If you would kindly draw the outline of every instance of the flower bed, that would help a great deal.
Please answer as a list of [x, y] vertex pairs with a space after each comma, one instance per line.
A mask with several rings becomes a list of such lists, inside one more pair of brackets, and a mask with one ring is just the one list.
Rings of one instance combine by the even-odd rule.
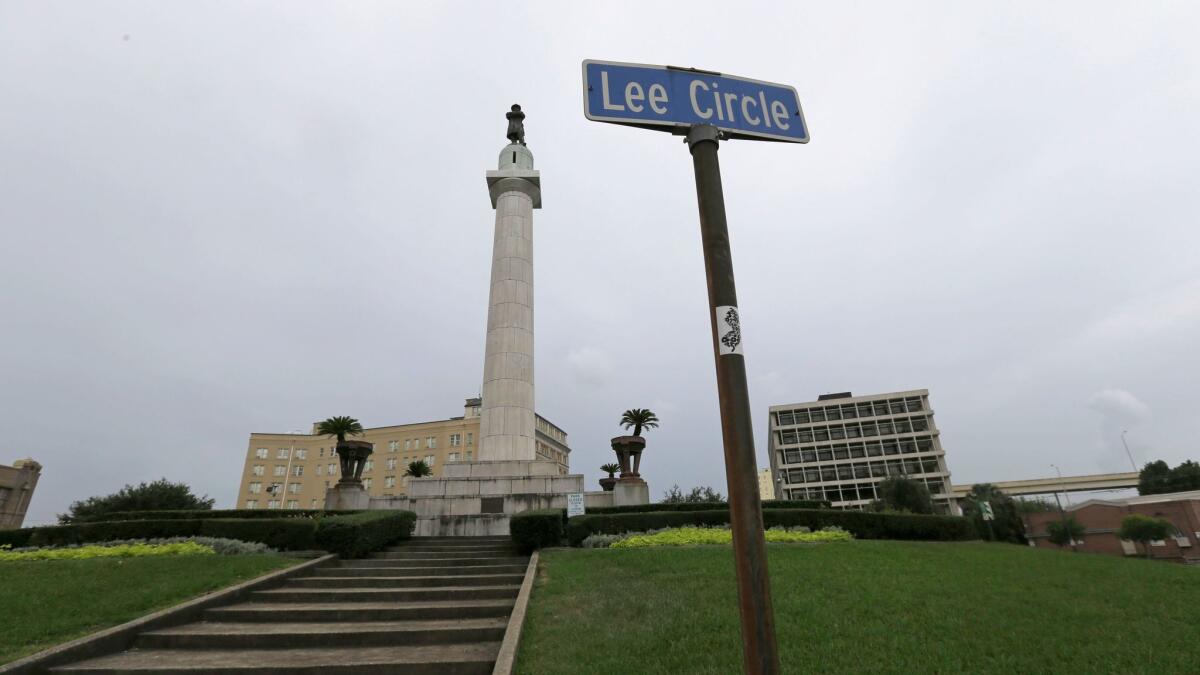
[[194, 555], [216, 555], [213, 546], [200, 544], [193, 541], [180, 542], [159, 544], [137, 543], [110, 545], [95, 545], [55, 548], [44, 548], [20, 551], [0, 550], [0, 562], [7, 562], [41, 560], [75, 560], [97, 558], [119, 557], [123, 558], [134, 557]]
[[[605, 543], [609, 548], [636, 548], [660, 546], [719, 545], [732, 544], [732, 531], [726, 528], [686, 527], [671, 528], [648, 533], [640, 533], [605, 537], [606, 542], [595, 542], [602, 547]], [[767, 543], [822, 543], [852, 541], [854, 537], [849, 533], [836, 528], [830, 528], [815, 532], [804, 530], [786, 530], [779, 527], [765, 531]]]

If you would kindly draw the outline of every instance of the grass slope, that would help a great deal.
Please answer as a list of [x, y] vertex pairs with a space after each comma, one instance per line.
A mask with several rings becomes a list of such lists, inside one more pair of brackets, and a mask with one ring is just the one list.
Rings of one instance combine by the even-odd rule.
[[[1195, 673], [1200, 659], [1200, 569], [1149, 561], [1031, 549], [1003, 544], [861, 541], [844, 544], [768, 546], [776, 622], [784, 673], [1095, 673], [1114, 672]], [[554, 550], [543, 553], [516, 669], [519, 674], [703, 673], [724, 674], [741, 672], [741, 643], [731, 551], [727, 546], [617, 550]]]
[[113, 626], [205, 593], [296, 563], [295, 559], [266, 555], [240, 556], [176, 556], [117, 559], [108, 558], [0, 563], [0, 663], [4, 663], [106, 627]]

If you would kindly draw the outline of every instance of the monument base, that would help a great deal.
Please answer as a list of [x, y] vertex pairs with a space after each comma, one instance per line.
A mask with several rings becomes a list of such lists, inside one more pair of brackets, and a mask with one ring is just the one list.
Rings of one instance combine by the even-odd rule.
[[625, 477], [618, 480], [612, 492], [612, 506], [642, 505], [650, 503], [648, 484], [640, 478]]
[[442, 477], [410, 479], [407, 497], [371, 498], [369, 509], [401, 509], [414, 511], [418, 516], [413, 536], [505, 536], [509, 534], [510, 515], [530, 510], [549, 508], [566, 508], [566, 494], [583, 492], [584, 475], [578, 474], [565, 475], [558, 473], [558, 463], [548, 461], [503, 460], [499, 461], [465, 462], [445, 464]]
[[371, 500], [362, 484], [357, 482], [339, 482], [327, 490], [325, 505], [325, 510], [365, 510], [371, 507]]

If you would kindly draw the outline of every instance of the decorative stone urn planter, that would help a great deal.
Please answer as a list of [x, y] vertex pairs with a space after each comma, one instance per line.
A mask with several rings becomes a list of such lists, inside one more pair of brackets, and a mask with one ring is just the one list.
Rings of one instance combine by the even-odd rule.
[[621, 471], [621, 478], [639, 477], [640, 459], [646, 443], [645, 439], [639, 436], [622, 436], [611, 439], [611, 445], [617, 456]]
[[609, 492], [613, 491], [614, 487], [617, 483], [618, 479], [612, 476], [607, 477], [599, 479], [599, 483], [604, 491]]
[[337, 443], [336, 450], [340, 460], [341, 476], [338, 483], [352, 483], [361, 484], [361, 476], [367, 459], [373, 452], [373, 444], [365, 441], [346, 440]]

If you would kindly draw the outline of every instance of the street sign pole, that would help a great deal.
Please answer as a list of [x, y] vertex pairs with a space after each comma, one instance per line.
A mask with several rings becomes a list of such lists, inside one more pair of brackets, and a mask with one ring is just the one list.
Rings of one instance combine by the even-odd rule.
[[747, 675], [777, 675], [781, 669], [776, 640], [760, 497], [741, 331], [718, 157], [719, 140], [732, 139], [803, 143], [810, 139], [795, 87], [706, 70], [605, 61], [583, 61], [584, 113], [588, 120], [658, 130], [686, 136], [694, 167], [706, 273], [731, 517], [731, 525], [743, 643], [744, 671]]
[[690, 127], [686, 139], [693, 159], [706, 273], [731, 517], [731, 524], [743, 641], [744, 672], [749, 675], [777, 675], [780, 669], [769, 580], [761, 504], [757, 481], [757, 467], [737, 300], [718, 157], [719, 130], [710, 124]]

